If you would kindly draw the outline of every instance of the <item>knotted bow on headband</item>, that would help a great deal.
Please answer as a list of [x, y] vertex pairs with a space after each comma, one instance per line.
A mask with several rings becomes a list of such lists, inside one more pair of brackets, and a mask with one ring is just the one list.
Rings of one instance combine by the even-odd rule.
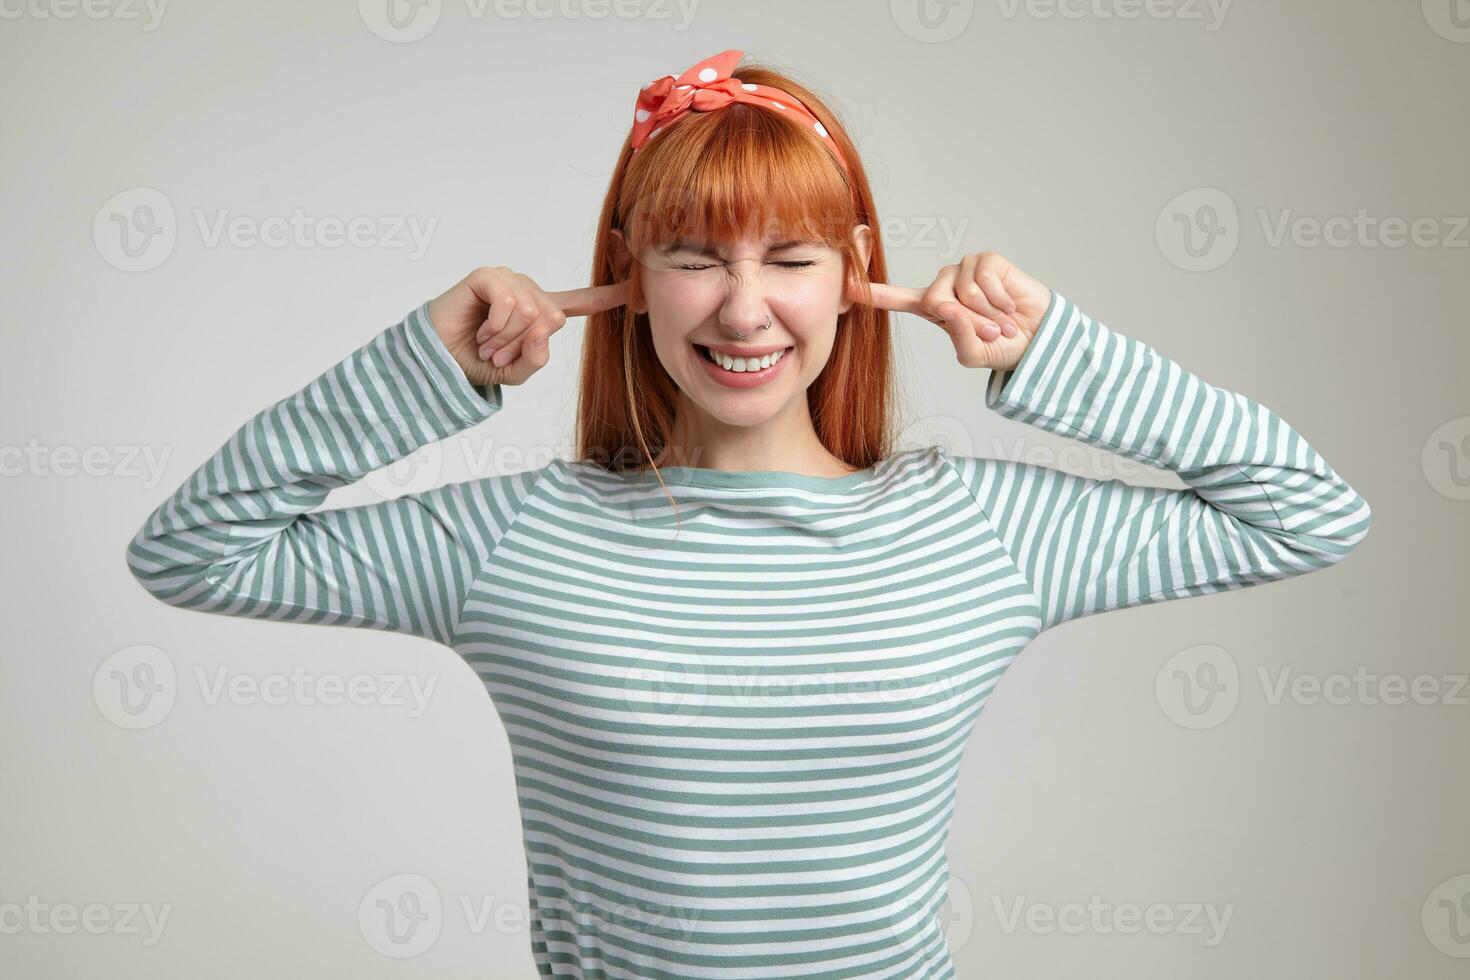
[[730, 76], [744, 52], [733, 48], [705, 59], [684, 71], [678, 78], [664, 76], [642, 85], [636, 104], [630, 142], [634, 153], [649, 138], [688, 112], [712, 112], [735, 102], [742, 102], [789, 114], [813, 131], [829, 148], [845, 171], [850, 171], [846, 159], [823, 125], [794, 97], [779, 88], [743, 82]]

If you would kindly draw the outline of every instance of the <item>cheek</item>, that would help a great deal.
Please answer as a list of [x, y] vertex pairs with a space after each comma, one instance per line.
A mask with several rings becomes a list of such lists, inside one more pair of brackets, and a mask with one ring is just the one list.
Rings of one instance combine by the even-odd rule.
[[783, 321], [805, 343], [815, 345], [830, 342], [838, 314], [838, 308], [841, 295], [841, 282], [834, 276], [791, 276], [774, 284], [767, 298]]
[[829, 275], [819, 276], [792, 276], [778, 283], [777, 294], [794, 302], [798, 302], [814, 310], [822, 310], [824, 314], [829, 310], [834, 310], [840, 294], [840, 283], [837, 278]]
[[707, 283], [702, 283], [691, 278], [651, 281], [645, 280], [644, 293], [654, 348], [664, 367], [677, 377], [681, 371], [688, 335], [700, 325], [716, 317], [719, 309], [719, 298]]
[[709, 291], [689, 279], [652, 281], [646, 279], [643, 290], [655, 346], [664, 354], [683, 343], [683, 338], [690, 330], [710, 317], [717, 306], [703, 295]]
[[713, 276], [697, 277], [691, 276], [667, 279], [659, 282], [648, 291], [648, 300], [650, 308], [677, 320], [702, 317], [711, 308], [717, 306], [720, 300], [720, 281]]

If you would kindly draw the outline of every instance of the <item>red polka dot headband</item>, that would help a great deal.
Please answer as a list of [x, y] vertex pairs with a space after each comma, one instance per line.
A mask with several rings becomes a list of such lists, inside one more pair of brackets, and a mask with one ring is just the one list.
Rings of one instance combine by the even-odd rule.
[[667, 75], [644, 84], [637, 97], [630, 142], [634, 153], [648, 139], [690, 111], [705, 112], [715, 111], [735, 102], [742, 102], [789, 114], [813, 131], [829, 148], [845, 171], [850, 172], [846, 159], [823, 125], [797, 99], [781, 89], [763, 85], [742, 82], [730, 75], [745, 52], [732, 48], [705, 59], [687, 69], [677, 78]]

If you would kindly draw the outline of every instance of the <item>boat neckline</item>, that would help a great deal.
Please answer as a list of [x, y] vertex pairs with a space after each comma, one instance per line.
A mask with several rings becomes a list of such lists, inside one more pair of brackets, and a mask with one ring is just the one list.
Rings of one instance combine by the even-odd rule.
[[729, 489], [795, 489], [827, 491], [845, 490], [863, 486], [875, 480], [896, 458], [913, 454], [921, 450], [907, 450], [892, 454], [869, 467], [839, 476], [821, 477], [781, 470], [725, 470], [708, 467], [669, 465], [658, 467], [658, 477], [648, 467], [613, 474], [630, 481], [656, 486], [661, 475], [664, 484]]

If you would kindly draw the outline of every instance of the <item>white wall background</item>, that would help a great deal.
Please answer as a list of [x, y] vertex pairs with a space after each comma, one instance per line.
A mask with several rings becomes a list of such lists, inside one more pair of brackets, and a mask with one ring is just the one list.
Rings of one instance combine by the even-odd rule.
[[[427, 0], [391, 29], [383, 1], [128, 4], [6, 0], [0, 7], [3, 259], [0, 263], [0, 427], [3, 629], [0, 687], [0, 974], [9, 977], [532, 977], [518, 821], [504, 733], [472, 671], [446, 649], [403, 636], [206, 616], [153, 602], [127, 574], [123, 549], [146, 515], [239, 426], [479, 264], [509, 264], [554, 290], [586, 283], [596, 211], [640, 84], [731, 46], [784, 66], [835, 99], [873, 174], [895, 282], [919, 286], [964, 252], [997, 249], [1105, 322], [1283, 415], [1372, 503], [1375, 530], [1345, 565], [1272, 586], [1104, 614], [1065, 625], [1032, 644], [989, 701], [970, 746], [950, 848], [955, 878], [949, 932], [961, 978], [1463, 977], [1470, 965], [1470, 877], [1465, 549], [1470, 536], [1470, 398], [1467, 359], [1470, 35], [1448, 0], [1319, 4], [1013, 0], [881, 3], [627, 0], [616, 9], [597, 0]], [[961, 369], [942, 331], [904, 317], [901, 344], [908, 437], [1109, 477], [1123, 461], [1064, 451], [1070, 444], [987, 413], [981, 373]], [[553, 338], [553, 361], [490, 422], [443, 445], [416, 470], [378, 476], [333, 496], [330, 506], [531, 465], [568, 452], [581, 320]], [[414, 958], [383, 957], [359, 928], [358, 909], [377, 883], [404, 872], [428, 876], [445, 902], [438, 941]], [[174, 705], [152, 726], [115, 725], [93, 697], [94, 677], [112, 654], [140, 643], [163, 651], [178, 671]], [[1180, 726], [1154, 689], [1168, 658], [1199, 644], [1219, 645], [1240, 670], [1229, 719], [1201, 731]], [[209, 238], [221, 216], [257, 226], [299, 210], [308, 220], [366, 218], [377, 236], [402, 217], [430, 230], [424, 250], [380, 240], [332, 248], [315, 238], [281, 248]], [[217, 678], [288, 678], [295, 672], [380, 686], [371, 705], [212, 699]], [[176, 237], [130, 264], [108, 215], [139, 212], [147, 187], [174, 209]], [[1129, 933], [1116, 911], [1066, 930], [1044, 922], [1089, 899], [1163, 908], [1164, 930]], [[1237, 210], [1193, 269], [1174, 215], [1199, 222], [1219, 202]], [[1340, 703], [1274, 688], [1282, 677], [1308, 684], [1363, 676]], [[1311, 227], [1362, 213], [1344, 246], [1312, 241]], [[434, 685], [424, 705], [388, 703], [394, 678]], [[1390, 703], [1394, 678], [1421, 685], [1418, 702]]]

